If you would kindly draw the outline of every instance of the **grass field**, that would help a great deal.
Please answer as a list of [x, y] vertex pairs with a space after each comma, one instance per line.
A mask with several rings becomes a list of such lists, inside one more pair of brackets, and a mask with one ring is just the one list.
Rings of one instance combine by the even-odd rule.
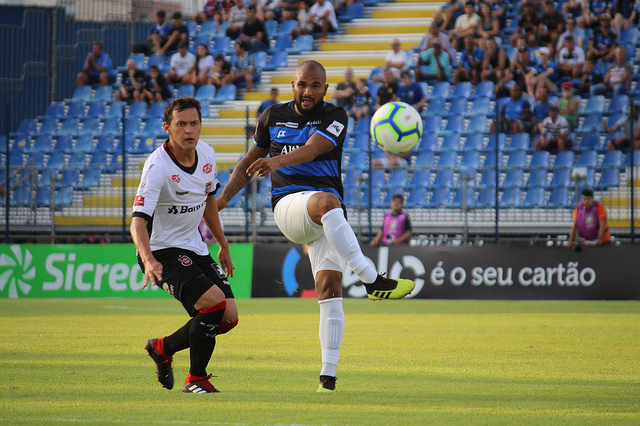
[[209, 369], [221, 394], [197, 395], [180, 393], [188, 366], [187, 352], [175, 355], [176, 388], [168, 392], [155, 381], [155, 366], [142, 348], [148, 338], [162, 336], [183, 324], [188, 318], [175, 300], [79, 299], [0, 299], [0, 424], [267, 425], [572, 424], [640, 424], [640, 302], [538, 302], [412, 300], [376, 302], [345, 299], [347, 327], [338, 374], [338, 393], [316, 394], [320, 362], [317, 301], [305, 299], [239, 299], [240, 324], [231, 334], [220, 337]]

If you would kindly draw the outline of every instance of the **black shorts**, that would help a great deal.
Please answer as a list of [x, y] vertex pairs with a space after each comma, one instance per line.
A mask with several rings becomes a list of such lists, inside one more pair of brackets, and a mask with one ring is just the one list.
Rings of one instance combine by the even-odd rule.
[[[201, 256], [191, 251], [177, 248], [171, 248], [153, 251], [154, 258], [163, 265], [163, 281], [159, 285], [166, 292], [174, 297], [183, 304], [183, 306], [190, 316], [196, 316], [198, 311], [194, 306], [200, 297], [214, 285], [218, 286], [223, 292], [226, 298], [233, 298], [233, 292], [222, 268], [208, 255]], [[196, 280], [193, 279], [203, 273], [206, 279]], [[144, 273], [144, 265], [139, 261], [139, 265]]]

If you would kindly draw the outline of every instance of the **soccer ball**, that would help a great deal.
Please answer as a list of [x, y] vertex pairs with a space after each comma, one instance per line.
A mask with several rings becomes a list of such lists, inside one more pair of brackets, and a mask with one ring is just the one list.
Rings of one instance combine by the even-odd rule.
[[409, 151], [418, 144], [421, 138], [423, 129], [423, 122], [419, 113], [409, 104], [402, 102], [390, 102], [381, 106], [375, 113], [372, 118], [370, 128], [372, 137], [378, 146], [385, 151], [392, 153], [401, 153]]

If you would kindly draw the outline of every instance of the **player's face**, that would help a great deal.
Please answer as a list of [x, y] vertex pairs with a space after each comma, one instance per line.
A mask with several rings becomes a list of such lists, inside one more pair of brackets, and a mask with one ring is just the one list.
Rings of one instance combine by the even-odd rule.
[[594, 198], [595, 197], [585, 196], [583, 194], [582, 198], [583, 206], [585, 210], [591, 209], [590, 208], [593, 206]]
[[164, 129], [169, 134], [171, 148], [189, 152], [194, 150], [199, 140], [201, 129], [201, 122], [198, 116], [197, 110], [194, 108], [173, 112], [173, 117], [170, 124], [164, 123]]
[[302, 115], [306, 114], [322, 103], [328, 89], [328, 84], [326, 84], [326, 78], [321, 71], [307, 67], [299, 69], [296, 73], [292, 85], [296, 112]]

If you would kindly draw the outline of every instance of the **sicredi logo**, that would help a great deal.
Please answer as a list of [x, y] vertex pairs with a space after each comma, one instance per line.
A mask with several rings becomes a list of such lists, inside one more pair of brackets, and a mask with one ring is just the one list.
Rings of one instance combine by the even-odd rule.
[[8, 290], [8, 297], [12, 298], [16, 298], [21, 295], [27, 295], [31, 291], [32, 287], [27, 281], [32, 280], [36, 275], [36, 268], [32, 265], [33, 257], [29, 250], [22, 251], [19, 245], [12, 245], [10, 248], [11, 254], [4, 253], [0, 254], [0, 268], [9, 267], [0, 273], [0, 294]]

